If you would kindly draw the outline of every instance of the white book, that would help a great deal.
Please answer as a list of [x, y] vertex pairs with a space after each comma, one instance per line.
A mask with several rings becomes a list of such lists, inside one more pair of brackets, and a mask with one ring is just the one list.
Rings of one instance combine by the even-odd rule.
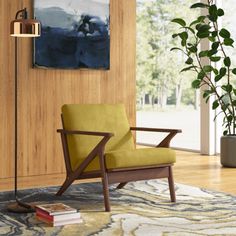
[[36, 216], [43, 218], [50, 221], [57, 222], [65, 220], [75, 219], [79, 219], [80, 218], [80, 214], [79, 212], [67, 214], [57, 215], [49, 215], [47, 212], [39, 211], [36, 210]]
[[38, 219], [38, 220], [43, 222], [49, 225], [50, 226], [61, 226], [73, 224], [78, 224], [83, 222], [84, 221], [80, 218], [76, 219], [66, 220], [55, 222], [50, 222], [45, 219], [38, 216], [35, 217]]

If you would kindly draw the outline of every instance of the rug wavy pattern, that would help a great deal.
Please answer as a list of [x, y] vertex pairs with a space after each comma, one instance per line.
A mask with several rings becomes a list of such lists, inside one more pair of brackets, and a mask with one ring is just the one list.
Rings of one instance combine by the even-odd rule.
[[148, 180], [128, 184], [124, 189], [120, 190], [115, 189], [115, 186], [111, 186], [110, 190], [112, 209], [111, 213], [104, 212], [101, 183], [84, 184], [74, 185], [61, 197], [56, 197], [55, 192], [59, 189], [55, 187], [21, 191], [19, 195], [24, 196], [25, 201], [39, 202], [43, 203], [50, 202], [62, 202], [80, 210], [83, 219], [83, 223], [75, 225], [70, 225], [62, 227], [50, 227], [36, 220], [34, 214], [23, 214], [19, 215], [7, 212], [4, 207], [12, 197], [12, 192], [0, 193], [0, 235], [35, 235], [59, 235], [80, 236], [90, 235], [103, 236], [122, 235], [129, 236], [133, 235], [142, 236], [177, 235], [181, 236], [190, 235], [236, 235], [236, 197], [223, 193], [211, 191], [180, 184], [176, 184], [177, 203], [171, 203], [169, 199], [169, 192], [167, 182], [158, 180]]

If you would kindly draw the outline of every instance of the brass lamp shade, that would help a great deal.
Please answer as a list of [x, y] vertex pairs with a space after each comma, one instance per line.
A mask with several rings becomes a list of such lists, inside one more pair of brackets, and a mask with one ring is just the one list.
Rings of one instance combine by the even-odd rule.
[[14, 37], [39, 37], [41, 33], [40, 30], [41, 32], [40, 22], [36, 20], [32, 19], [15, 19], [17, 20], [13, 20], [10, 25], [10, 35]]

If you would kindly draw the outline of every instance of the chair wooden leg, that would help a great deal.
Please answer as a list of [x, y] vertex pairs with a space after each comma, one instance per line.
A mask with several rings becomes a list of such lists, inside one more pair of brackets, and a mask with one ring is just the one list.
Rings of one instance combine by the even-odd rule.
[[73, 182], [74, 180], [75, 179], [67, 178], [66, 179], [63, 184], [59, 190], [56, 194], [57, 196], [61, 196]]
[[173, 176], [172, 168], [170, 165], [169, 170], [169, 175], [168, 179], [169, 187], [171, 202], [176, 202], [176, 198], [175, 193], [174, 183]]
[[102, 178], [103, 190], [104, 199], [105, 211], [110, 212], [111, 209], [110, 206], [109, 191], [108, 178], [106, 173], [104, 173]]
[[119, 184], [116, 188], [118, 189], [122, 189], [128, 182], [123, 182]]

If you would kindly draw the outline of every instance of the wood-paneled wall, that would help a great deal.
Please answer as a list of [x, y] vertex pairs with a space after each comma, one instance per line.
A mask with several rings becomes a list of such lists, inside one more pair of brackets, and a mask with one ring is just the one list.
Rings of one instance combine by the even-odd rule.
[[[61, 127], [60, 118], [60, 109], [63, 104], [68, 103], [124, 103], [126, 107], [128, 116], [131, 124], [134, 125], [135, 121], [135, 31], [136, 11], [135, 0], [110, 0], [111, 30], [111, 67], [109, 71], [89, 70], [56, 70], [36, 69], [32, 68], [32, 43], [30, 39], [19, 39], [18, 103], [19, 110], [18, 114], [19, 118], [18, 121], [19, 133], [18, 140], [19, 176], [36, 176], [61, 173], [64, 173], [64, 164], [62, 154], [62, 150], [59, 136], [56, 132], [56, 129]], [[14, 38], [9, 37], [9, 26], [10, 22], [15, 16], [16, 11], [26, 6], [32, 13], [32, 0], [0, 0], [0, 122], [0, 179], [9, 178], [13, 176], [14, 170], [14, 156], [13, 152], [14, 138], [14, 110], [13, 91], [14, 85], [13, 81], [14, 73]]]

